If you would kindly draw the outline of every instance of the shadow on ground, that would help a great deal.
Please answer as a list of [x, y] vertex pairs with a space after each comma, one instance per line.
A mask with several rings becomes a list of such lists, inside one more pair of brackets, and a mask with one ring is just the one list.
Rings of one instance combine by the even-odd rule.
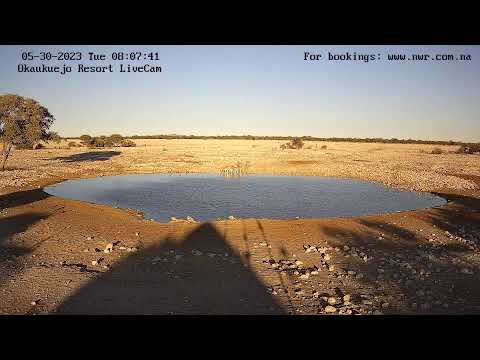
[[40, 213], [31, 213], [2, 217], [0, 220], [0, 285], [3, 284], [6, 279], [21, 271], [21, 267], [19, 258], [33, 252], [34, 248], [23, 246], [14, 245], [10, 243], [10, 239], [14, 236], [19, 235], [36, 223], [48, 217], [48, 215]]
[[[379, 296], [386, 293], [397, 294], [393, 299], [397, 304], [395, 308], [386, 308], [384, 312], [441, 313], [480, 313], [480, 287], [475, 277], [480, 271], [480, 264], [474, 259], [480, 250], [480, 200], [473, 197], [455, 195], [437, 194], [449, 198], [453, 203], [447, 206], [421, 211], [408, 218], [414, 218], [417, 225], [408, 229], [402, 224], [368, 219], [357, 219], [355, 226], [348, 229], [325, 225], [320, 227], [320, 232], [331, 238], [329, 245], [342, 249], [341, 253], [349, 255], [342, 263], [341, 268], [345, 271], [352, 270], [363, 275], [360, 279], [354, 276], [348, 277], [358, 284]], [[369, 259], [367, 262], [362, 261], [362, 256], [352, 256], [350, 251], [342, 251], [345, 245], [355, 248], [355, 252], [367, 255]], [[433, 231], [422, 230], [433, 227]]]
[[91, 151], [93, 152], [88, 152], [77, 154], [69, 155], [71, 156], [57, 157], [53, 158], [53, 160], [60, 160], [67, 163], [74, 162], [98, 161], [105, 161], [110, 159], [115, 156], [122, 154], [118, 151]]
[[[182, 239], [165, 238], [160, 245], [138, 250], [116, 265], [105, 274], [97, 278], [69, 298], [57, 308], [57, 314], [284, 314], [282, 308], [268, 292], [265, 286], [249, 267], [248, 262], [244, 262], [239, 254], [229, 246], [222, 234], [209, 222], [200, 225]], [[194, 255], [199, 250], [203, 255]]]
[[35, 189], [31, 190], [22, 191], [11, 193], [4, 195], [0, 195], [0, 209], [11, 208], [19, 206], [25, 205], [39, 201], [47, 198], [52, 196], [39, 189]]

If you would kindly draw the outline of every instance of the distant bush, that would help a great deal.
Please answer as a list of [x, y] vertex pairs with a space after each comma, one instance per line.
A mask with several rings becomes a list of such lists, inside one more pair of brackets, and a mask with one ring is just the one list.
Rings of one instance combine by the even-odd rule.
[[110, 137], [108, 138], [103, 139], [104, 145], [104, 147], [112, 147], [114, 146], [114, 142], [113, 141]]
[[76, 147], [80, 146], [80, 145], [73, 141], [72, 141], [68, 143], [68, 147]]
[[302, 139], [298, 137], [296, 137], [292, 139], [290, 143], [291, 144], [291, 148], [297, 149], [301, 149], [304, 145], [304, 143]]
[[327, 145], [322, 145], [321, 148], [323, 150], [327, 149]]
[[283, 143], [280, 147], [282, 150], [287, 149], [301, 149], [304, 145], [304, 143], [302, 139], [298, 137], [294, 138], [288, 143], [284, 144]]
[[135, 147], [136, 145], [136, 143], [131, 140], [127, 139], [126, 139], [122, 141], [121, 144], [122, 147]]
[[41, 143], [38, 143], [33, 146], [33, 150], [42, 149], [46, 148], [44, 147], [46, 146]]
[[104, 147], [105, 145], [105, 143], [104, 138], [100, 137], [97, 137], [93, 138], [93, 147]]
[[460, 146], [457, 150], [456, 153], [461, 154], [471, 154], [480, 153], [480, 143], [476, 143], [478, 144], [468, 144]]
[[92, 143], [92, 137], [89, 135], [83, 135], [78, 139], [80, 139], [82, 144], [85, 146], [90, 146]]
[[441, 148], [435, 147], [431, 152], [431, 154], [443, 154], [443, 150]]
[[109, 138], [110, 141], [112, 142], [113, 146], [120, 146], [122, 142], [124, 139], [122, 135], [118, 134], [112, 134]]

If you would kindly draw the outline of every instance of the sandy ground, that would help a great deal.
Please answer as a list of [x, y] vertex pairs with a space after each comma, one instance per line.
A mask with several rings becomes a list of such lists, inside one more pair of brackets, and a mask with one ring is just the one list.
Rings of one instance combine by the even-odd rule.
[[[326, 143], [327, 149], [319, 149], [324, 143], [307, 143], [305, 150], [278, 150], [281, 141], [162, 140], [141, 140], [136, 148], [117, 148], [92, 151], [82, 148], [15, 151], [7, 171], [0, 173], [0, 314], [373, 314], [480, 313], [480, 287], [477, 280], [480, 269], [480, 157], [474, 155], [428, 154], [435, 146], [372, 144]], [[53, 197], [42, 191], [41, 187], [64, 179], [136, 172], [217, 172], [225, 167], [234, 166], [237, 161], [250, 161], [250, 172], [360, 178], [399, 187], [435, 192], [449, 199], [448, 205], [436, 208], [390, 214], [343, 219], [293, 220], [242, 219], [202, 223], [159, 223], [145, 220], [133, 212]], [[104, 251], [109, 243], [113, 250]], [[456, 148], [442, 147], [447, 152]]]

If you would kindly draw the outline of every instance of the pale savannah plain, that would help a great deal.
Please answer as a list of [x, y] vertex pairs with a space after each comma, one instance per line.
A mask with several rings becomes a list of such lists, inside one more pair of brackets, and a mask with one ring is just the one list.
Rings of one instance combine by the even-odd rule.
[[[287, 141], [265, 140], [134, 140], [137, 146], [94, 149], [66, 146], [71, 140], [48, 144], [43, 150], [14, 150], [5, 170], [0, 175], [0, 314], [359, 314], [480, 313], [480, 288], [476, 280], [480, 272], [480, 155], [455, 154], [456, 146], [306, 141], [303, 149], [279, 149]], [[436, 208], [353, 218], [304, 219], [292, 220], [236, 219], [204, 223], [184, 222], [160, 223], [144, 219], [138, 212], [53, 197], [42, 191], [44, 186], [68, 179], [132, 173], [218, 173], [239, 164], [246, 167], [249, 173], [340, 177], [373, 181], [392, 187], [436, 193], [448, 200], [446, 205]], [[431, 154], [434, 148], [442, 148], [443, 154]]]

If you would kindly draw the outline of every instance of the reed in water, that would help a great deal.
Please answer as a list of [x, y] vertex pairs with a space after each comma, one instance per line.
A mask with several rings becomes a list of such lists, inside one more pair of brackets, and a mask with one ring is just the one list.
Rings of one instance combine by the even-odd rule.
[[243, 162], [237, 161], [236, 165], [229, 166], [222, 168], [220, 172], [222, 176], [229, 177], [238, 177], [246, 175], [248, 175], [249, 171], [250, 163], [247, 161]]

